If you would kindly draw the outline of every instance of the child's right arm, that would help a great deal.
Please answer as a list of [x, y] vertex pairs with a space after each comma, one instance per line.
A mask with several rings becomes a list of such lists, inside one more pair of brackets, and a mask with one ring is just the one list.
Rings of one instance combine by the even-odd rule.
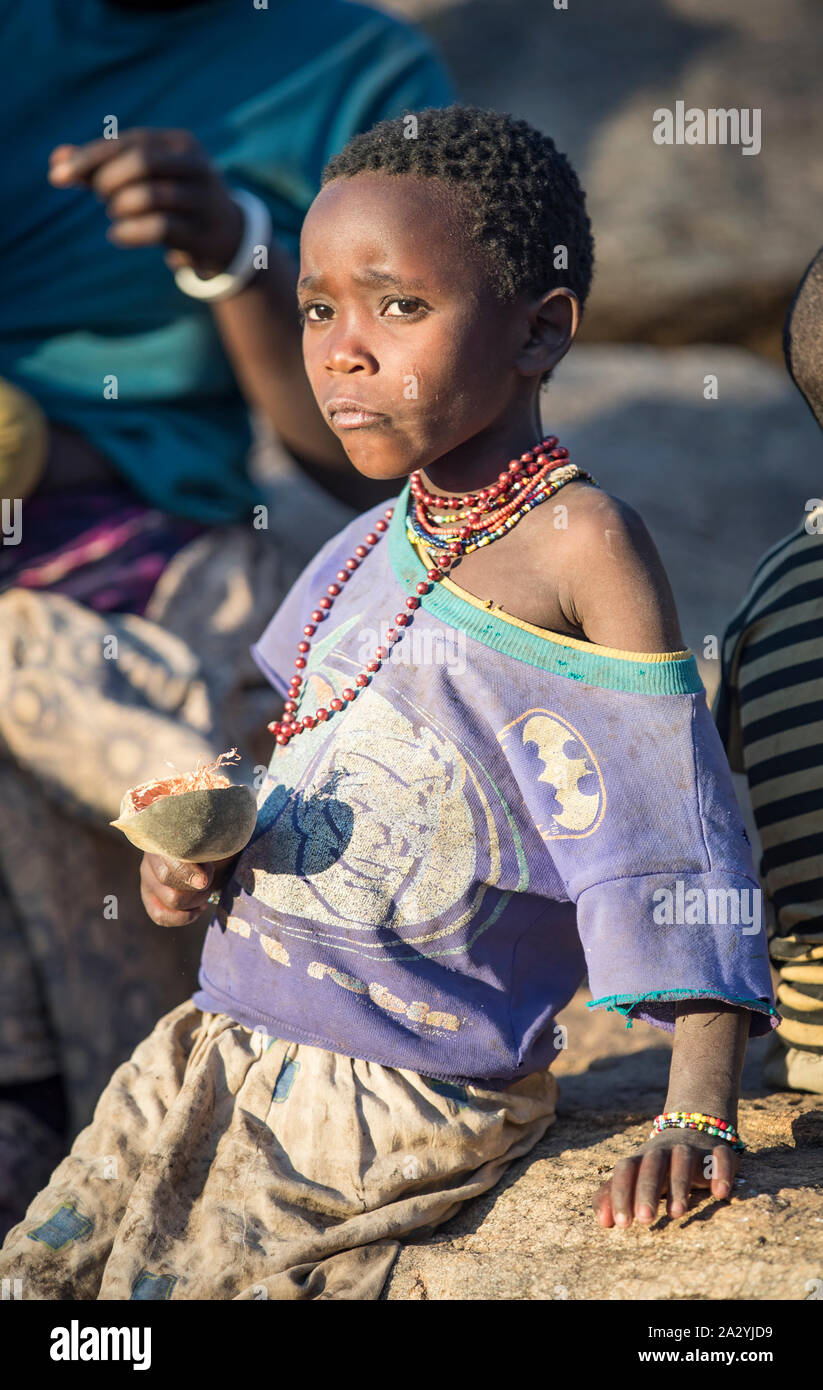
[[166, 858], [156, 854], [144, 853], [140, 869], [141, 897], [147, 914], [156, 924], [166, 927], [187, 926], [197, 919], [206, 907], [209, 895], [217, 888], [221, 888], [230, 874], [240, 854], [222, 860], [199, 864]]

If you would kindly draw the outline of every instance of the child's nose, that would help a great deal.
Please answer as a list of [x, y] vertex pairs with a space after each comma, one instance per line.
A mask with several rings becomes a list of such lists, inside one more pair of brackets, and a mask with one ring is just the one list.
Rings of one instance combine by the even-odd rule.
[[355, 331], [349, 330], [332, 337], [328, 344], [326, 364], [330, 370], [341, 373], [351, 373], [361, 369], [371, 375], [378, 370], [378, 363], [373, 353], [366, 347], [361, 335]]

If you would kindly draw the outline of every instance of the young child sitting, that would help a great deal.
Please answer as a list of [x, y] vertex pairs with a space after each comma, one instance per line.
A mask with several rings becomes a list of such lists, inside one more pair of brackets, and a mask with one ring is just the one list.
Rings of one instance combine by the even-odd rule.
[[684, 647], [666, 574], [639, 516], [596, 484], [540, 426], [539, 387], [572, 343], [592, 274], [593, 242], [576, 174], [548, 137], [506, 115], [455, 106], [380, 124], [332, 160], [303, 227], [299, 289], [306, 367], [318, 402], [362, 475], [399, 481], [395, 501], [375, 507], [322, 547], [260, 637], [255, 657], [285, 703], [250, 845], [235, 859], [206, 867], [143, 857], [143, 903], [160, 926], [191, 924], [221, 889], [203, 948], [199, 993], [166, 1016], [114, 1075], [89, 1126], [5, 1241], [0, 1274], [22, 1278], [23, 1298], [139, 1299], [378, 1298], [403, 1236], [445, 1221], [538, 1142], [554, 1118], [555, 1019], [588, 972], [595, 1003], [675, 1033], [669, 1092], [653, 1138], [617, 1167], [594, 1201], [602, 1226], [653, 1222], [665, 1188], [670, 1215], [684, 1214], [695, 1185], [727, 1198], [737, 1167], [736, 1103], [745, 1042], [775, 1020], [751, 854], [694, 658]]

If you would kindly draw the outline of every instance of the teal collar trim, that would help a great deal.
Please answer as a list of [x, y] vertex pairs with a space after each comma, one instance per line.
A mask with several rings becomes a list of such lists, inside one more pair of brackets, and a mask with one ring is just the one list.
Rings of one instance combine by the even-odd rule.
[[[421, 607], [442, 622], [494, 650], [552, 674], [603, 688], [654, 695], [702, 693], [704, 688], [694, 656], [676, 657], [669, 661], [644, 662], [642, 658], [628, 658], [606, 655], [595, 646], [567, 646], [560, 641], [541, 637], [480, 609], [435, 582], [428, 594], [420, 596]], [[405, 523], [410, 487], [408, 478], [396, 501], [387, 535], [390, 561], [395, 576], [408, 595], [414, 594], [416, 583], [426, 579], [426, 570], [408, 539]]]

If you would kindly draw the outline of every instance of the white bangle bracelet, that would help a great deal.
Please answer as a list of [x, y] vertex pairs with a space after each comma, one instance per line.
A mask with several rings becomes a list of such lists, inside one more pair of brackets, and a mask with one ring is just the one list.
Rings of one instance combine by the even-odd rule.
[[254, 254], [261, 247], [269, 248], [272, 234], [272, 222], [268, 209], [261, 199], [243, 189], [231, 189], [230, 195], [243, 214], [244, 224], [238, 249], [226, 271], [209, 278], [202, 278], [189, 266], [180, 267], [174, 274], [175, 284], [186, 295], [206, 302], [217, 302], [228, 299], [240, 292], [256, 273], [258, 268], [253, 263]]

